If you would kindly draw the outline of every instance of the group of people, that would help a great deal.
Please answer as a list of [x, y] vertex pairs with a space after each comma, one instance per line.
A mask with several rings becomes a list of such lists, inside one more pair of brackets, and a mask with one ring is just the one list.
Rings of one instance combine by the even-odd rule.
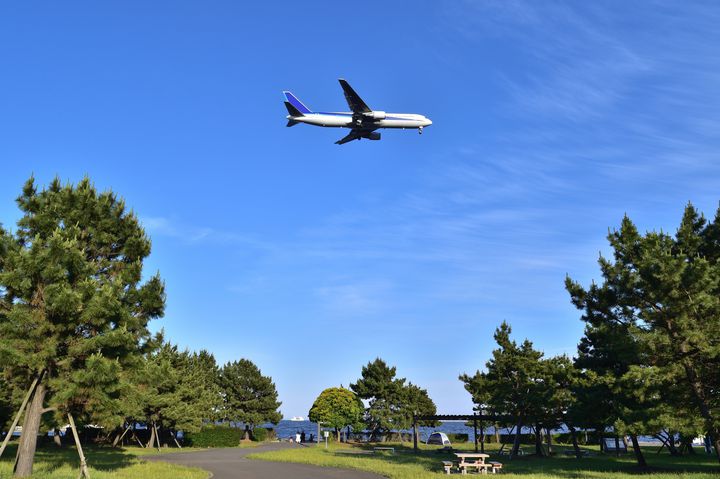
[[[306, 434], [304, 430], [300, 431], [297, 431], [295, 435], [294, 442], [297, 443], [305, 443], [306, 441]], [[314, 435], [310, 433], [309, 442], [314, 442]], [[291, 441], [293, 440], [291, 437]]]

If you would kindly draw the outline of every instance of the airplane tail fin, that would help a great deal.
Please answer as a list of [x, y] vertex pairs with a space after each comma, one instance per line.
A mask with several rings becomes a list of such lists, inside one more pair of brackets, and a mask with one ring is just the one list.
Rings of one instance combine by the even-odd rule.
[[303, 116], [305, 115], [300, 111], [293, 105], [289, 102], [285, 101], [287, 102], [284, 102], [286, 108], [290, 116], [294, 117], [298, 117]]
[[286, 107], [288, 103], [294, 107], [300, 115], [293, 115], [296, 116], [300, 116], [311, 113], [313, 112], [308, 108], [297, 98], [289, 91], [283, 91], [286, 98]]

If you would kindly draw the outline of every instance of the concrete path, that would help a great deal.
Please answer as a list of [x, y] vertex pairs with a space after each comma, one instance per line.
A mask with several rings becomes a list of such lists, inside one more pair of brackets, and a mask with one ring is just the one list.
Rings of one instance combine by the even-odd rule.
[[209, 471], [213, 473], [213, 479], [279, 479], [283, 478], [294, 479], [377, 479], [383, 476], [360, 471], [321, 467], [302, 464], [272, 462], [246, 459], [246, 456], [253, 453], [301, 446], [283, 443], [274, 443], [252, 448], [241, 449], [235, 448], [210, 449], [203, 451], [169, 454], [143, 457], [143, 459], [154, 461], [160, 461], [196, 467]]

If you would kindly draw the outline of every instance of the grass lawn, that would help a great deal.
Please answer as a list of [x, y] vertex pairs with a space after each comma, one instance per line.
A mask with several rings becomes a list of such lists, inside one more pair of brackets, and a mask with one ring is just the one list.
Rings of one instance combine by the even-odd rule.
[[[139, 456], [157, 454], [157, 450], [149, 450], [138, 448], [115, 449], [107, 448], [85, 447], [84, 451], [88, 462], [92, 479], [204, 479], [208, 478], [208, 472], [198, 469], [164, 463], [143, 461]], [[32, 478], [65, 479], [77, 479], [79, 472], [79, 460], [75, 447], [65, 447], [59, 450], [53, 446], [37, 448]], [[16, 445], [9, 445], [0, 462], [0, 478], [11, 478], [16, 449]], [[178, 449], [163, 449], [163, 453], [179, 451]], [[193, 450], [192, 448], [186, 448], [181, 451]]]
[[[503, 475], [522, 479], [585, 478], [629, 479], [640, 475], [654, 479], [717, 479], [720, 475], [720, 467], [715, 456], [708, 456], [702, 453], [692, 456], [672, 457], [666, 453], [655, 454], [656, 448], [643, 449], [652, 471], [638, 471], [632, 453], [618, 457], [601, 455], [577, 459], [571, 456], [558, 455], [551, 458], [537, 458], [533, 456], [524, 456], [511, 461], [505, 456], [497, 456], [488, 447], [485, 451], [491, 454], [491, 459], [504, 464]], [[366, 454], [373, 446], [349, 447], [345, 445], [332, 445], [326, 450], [323, 446], [292, 449], [252, 454], [250, 458], [275, 461], [292, 462], [357, 469], [376, 473], [393, 479], [436, 478], [447, 477], [442, 471], [441, 461], [454, 459], [452, 454], [438, 452], [425, 446], [418, 453], [414, 453], [411, 445], [392, 444], [396, 449], [396, 454]], [[535, 451], [533, 446], [524, 446], [526, 452]], [[556, 447], [556, 451], [571, 448], [561, 445]]]

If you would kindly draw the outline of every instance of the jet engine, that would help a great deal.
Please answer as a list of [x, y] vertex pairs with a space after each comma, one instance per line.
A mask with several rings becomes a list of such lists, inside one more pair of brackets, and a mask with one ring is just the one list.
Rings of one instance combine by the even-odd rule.
[[381, 120], [386, 118], [386, 112], [382, 111], [373, 111], [365, 113], [364, 114], [365, 116], [374, 120]]
[[381, 133], [375, 132], [370, 132], [364, 137], [370, 140], [380, 140], [381, 138]]

